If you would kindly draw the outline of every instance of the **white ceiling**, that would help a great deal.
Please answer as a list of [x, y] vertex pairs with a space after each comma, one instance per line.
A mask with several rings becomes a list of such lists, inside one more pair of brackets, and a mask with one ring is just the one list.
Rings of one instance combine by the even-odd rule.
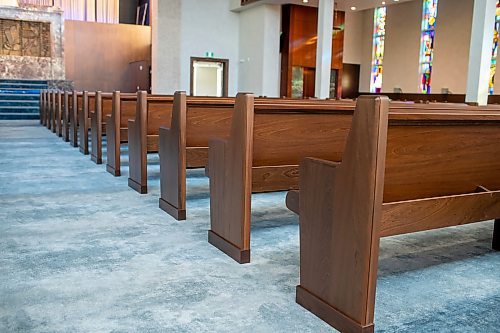
[[[356, 11], [382, 6], [382, 0], [335, 0], [335, 8], [341, 10], [347, 11], [351, 11], [350, 7], [356, 7]], [[256, 5], [259, 3], [288, 4], [295, 4], [311, 6], [317, 7], [319, 0], [311, 0], [306, 4], [303, 3], [302, 0], [264, 0], [259, 2], [254, 5]], [[397, 1], [391, 0], [385, 0], [387, 5], [392, 5], [404, 2], [411, 1], [416, 1], [414, 0], [401, 0]], [[233, 0], [235, 3], [241, 0]], [[233, 7], [234, 10], [238, 8]]]

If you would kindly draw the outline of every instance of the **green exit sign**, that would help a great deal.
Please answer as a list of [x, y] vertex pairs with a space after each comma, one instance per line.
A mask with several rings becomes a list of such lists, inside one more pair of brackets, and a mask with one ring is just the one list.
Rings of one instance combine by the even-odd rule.
[[214, 52], [205, 52], [205, 57], [210, 58], [214, 58]]

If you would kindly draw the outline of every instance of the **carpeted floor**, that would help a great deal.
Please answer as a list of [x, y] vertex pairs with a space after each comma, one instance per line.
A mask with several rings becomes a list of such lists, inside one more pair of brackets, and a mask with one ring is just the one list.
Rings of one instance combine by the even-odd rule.
[[[252, 264], [239, 265], [206, 242], [209, 223], [209, 199], [208, 182], [201, 169], [188, 172], [188, 220], [178, 223], [158, 208], [159, 184], [158, 158], [150, 155], [150, 193], [142, 196], [127, 187], [127, 167], [122, 177], [115, 178], [105, 171], [105, 167], [96, 165], [35, 121], [0, 121], [0, 332], [305, 332], [335, 332], [332, 328], [295, 303], [295, 287], [299, 281], [298, 220], [284, 205], [284, 193], [262, 194], [253, 196]], [[375, 325], [378, 332], [500, 332], [500, 253], [491, 251], [492, 221], [460, 227], [382, 239]]]

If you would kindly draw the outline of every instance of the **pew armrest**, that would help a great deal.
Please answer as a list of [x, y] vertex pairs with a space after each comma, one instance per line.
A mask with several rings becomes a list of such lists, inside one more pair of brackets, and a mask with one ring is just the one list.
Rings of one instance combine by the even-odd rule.
[[293, 212], [298, 215], [300, 215], [299, 204], [299, 198], [300, 194], [299, 190], [289, 190], [286, 196], [286, 204], [287, 208]]

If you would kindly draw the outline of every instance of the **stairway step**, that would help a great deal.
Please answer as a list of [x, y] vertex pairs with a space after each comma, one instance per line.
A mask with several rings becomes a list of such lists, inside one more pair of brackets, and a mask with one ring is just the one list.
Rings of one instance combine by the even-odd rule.
[[38, 94], [12, 94], [0, 93], [0, 100], [20, 100], [18, 99], [25, 100], [38, 100], [40, 99], [40, 95]]
[[16, 120], [35, 119], [39, 119], [39, 115], [37, 114], [33, 114], [27, 113], [29, 114], [23, 113], [6, 113], [0, 112], [0, 120]]
[[45, 80], [39, 80], [13, 79], [0, 79], [0, 83], [21, 83], [26, 84], [30, 83], [37, 84], [43, 84], [47, 85], [49, 81]]
[[10, 104], [8, 103], [17, 104], [21, 103], [32, 104], [37, 104], [41, 102], [37, 99], [3, 99], [0, 95], [0, 105], [5, 104]]

